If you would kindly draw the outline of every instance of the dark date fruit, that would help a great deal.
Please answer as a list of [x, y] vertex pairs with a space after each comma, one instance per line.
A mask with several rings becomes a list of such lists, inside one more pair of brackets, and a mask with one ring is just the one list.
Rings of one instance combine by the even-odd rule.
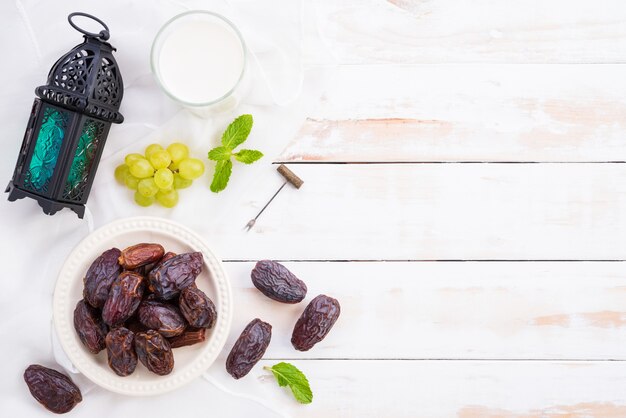
[[102, 308], [108, 296], [112, 284], [117, 277], [121, 273], [122, 269], [118, 262], [121, 251], [115, 247], [102, 253], [99, 257], [95, 259], [88, 269], [83, 281], [84, 282], [83, 297], [90, 305], [96, 308]]
[[198, 328], [212, 328], [214, 325], [217, 317], [217, 313], [215, 305], [207, 295], [195, 286], [189, 286], [181, 291], [179, 299], [179, 304], [180, 310], [187, 321], [192, 326]]
[[126, 269], [130, 270], [156, 262], [164, 256], [164, 249], [160, 244], [140, 243], [124, 249], [118, 259], [120, 265]]
[[147, 276], [150, 272], [151, 270], [159, 264], [165, 261], [166, 261], [176, 255], [176, 253], [170, 252], [166, 252], [160, 260], [154, 262], [141, 267], [136, 270], [142, 274], [142, 275]]
[[150, 273], [148, 277], [150, 289], [158, 298], [165, 300], [169, 300], [178, 296], [181, 290], [191, 285], [200, 273], [203, 265], [203, 258], [202, 253], [198, 252], [186, 253], [177, 255], [156, 266]]
[[144, 292], [144, 285], [142, 276], [134, 272], [124, 271], [116, 280], [111, 287], [111, 289], [102, 311], [102, 316], [105, 323], [112, 327], [118, 326], [122, 324], [133, 315], [140, 303]]
[[139, 361], [149, 370], [159, 375], [167, 375], [173, 370], [174, 364], [174, 357], [169, 342], [160, 334], [156, 331], [150, 330], [144, 333], [138, 333], [135, 337], [135, 348]]
[[336, 299], [323, 295], [319, 295], [312, 300], [307, 306], [295, 325], [291, 340], [293, 346], [296, 350], [303, 351], [307, 351], [312, 348], [315, 344], [323, 340], [335, 323], [340, 314], [340, 307], [339, 303]]
[[107, 332], [107, 328], [102, 319], [99, 310], [91, 306], [82, 299], [76, 305], [73, 316], [74, 326], [78, 336], [82, 343], [91, 353], [96, 354], [105, 348], [105, 339]]
[[157, 265], [162, 263], [172, 258], [177, 255], [176, 253], [172, 252], [166, 252], [157, 264]]
[[191, 345], [205, 341], [206, 337], [206, 328], [187, 328], [183, 333], [177, 336], [168, 339], [170, 343], [172, 349]]
[[185, 320], [181, 314], [180, 310], [176, 306], [154, 300], [143, 300], [139, 306], [138, 311], [138, 315], [140, 323], [147, 328], [156, 330], [165, 337], [173, 337], [182, 333], [185, 329], [186, 325]]
[[120, 327], [109, 332], [106, 337], [106, 344], [108, 363], [111, 369], [119, 376], [127, 376], [133, 373], [137, 365], [138, 361], [134, 346], [134, 336], [133, 332], [124, 327]]
[[[124, 326], [135, 334], [139, 332], [144, 332], [148, 330], [143, 324], [139, 321], [138, 312], [134, 312], [136, 313], [129, 319], [124, 323]], [[145, 297], [144, 300], [148, 300]]]
[[305, 297], [307, 292], [307, 288], [306, 284], [280, 263], [269, 260], [262, 260], [257, 262], [251, 273], [251, 278], [254, 286], [266, 296], [279, 302], [293, 304], [302, 301]]
[[[207, 337], [207, 329], [215, 326], [217, 315], [216, 307], [207, 295], [197, 288], [195, 280], [202, 271], [204, 260], [201, 252], [178, 254], [166, 251], [159, 243], [140, 243], [121, 250], [115, 248], [105, 251], [91, 264], [84, 278], [84, 299], [77, 303], [74, 313], [74, 325], [78, 336], [87, 349], [94, 354], [106, 348], [109, 367], [119, 376], [127, 376], [133, 373], [139, 361], [155, 374], [168, 375], [174, 368], [174, 359], [172, 349], [204, 342]], [[260, 351], [259, 357], [263, 355], [271, 336], [271, 326], [257, 319], [248, 326], [240, 338], [239, 346], [243, 356], [251, 358], [250, 368], [259, 360], [254, 357], [255, 350]], [[231, 362], [244, 371], [246, 362], [239, 357]], [[257, 336], [262, 340], [255, 346]], [[239, 375], [245, 375], [250, 369]]]
[[72, 381], [69, 377], [55, 370], [39, 365], [31, 365], [24, 371], [24, 379], [33, 397], [48, 410], [55, 413], [60, 414], [66, 413], [73, 409], [78, 403], [82, 401], [82, 396], [80, 390]]
[[270, 343], [272, 326], [271, 325], [256, 318], [249, 323], [238, 338], [231, 350], [226, 361], [226, 371], [237, 380], [248, 374], [253, 367], [262, 357]]

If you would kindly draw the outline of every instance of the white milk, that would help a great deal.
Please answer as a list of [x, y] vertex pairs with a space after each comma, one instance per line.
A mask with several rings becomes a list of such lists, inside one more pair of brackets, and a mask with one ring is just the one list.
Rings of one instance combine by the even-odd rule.
[[155, 63], [158, 67], [157, 72], [163, 86], [170, 94], [181, 101], [191, 104], [205, 104], [221, 98], [231, 91], [235, 87], [241, 76], [245, 63], [245, 54], [242, 42], [235, 30], [222, 20], [210, 15], [200, 19], [181, 19], [179, 23], [174, 23], [168, 33], [163, 33], [164, 37]]

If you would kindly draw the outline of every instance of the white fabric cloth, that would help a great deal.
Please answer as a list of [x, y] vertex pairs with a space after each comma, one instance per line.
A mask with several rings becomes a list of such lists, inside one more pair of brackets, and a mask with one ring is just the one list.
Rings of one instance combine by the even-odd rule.
[[[94, 227], [98, 227], [118, 218], [139, 215], [160, 216], [180, 221], [208, 238], [221, 217], [228, 214], [228, 202], [240, 198], [237, 192], [224, 192], [218, 199], [207, 190], [209, 178], [204, 179], [205, 184], [186, 190], [179, 206], [172, 210], [156, 207], [140, 208], [113, 181], [113, 169], [127, 153], [140, 151], [153, 141], [167, 143], [179, 138], [189, 143], [193, 155], [202, 156], [215, 145], [213, 139], [237, 114], [252, 113], [255, 117], [255, 137], [264, 139], [262, 143], [250, 144], [263, 150], [267, 158], [239, 174], [229, 187], [241, 190], [244, 184], [253, 182], [259, 172], [273, 170], [270, 163], [303, 120], [300, 106], [279, 107], [293, 101], [299, 94], [302, 81], [300, 49], [300, 2], [295, 0], [237, 1], [226, 3], [219, 1], [115, 0], [96, 2], [61, 0], [17, 0], [0, 2], [0, 79], [3, 85], [0, 95], [0, 119], [3, 129], [0, 181], [8, 181], [11, 177], [34, 95], [33, 88], [44, 83], [48, 71], [56, 59], [83, 39], [66, 22], [69, 12], [82, 11], [96, 15], [110, 26], [111, 42], [119, 51], [115, 54], [125, 81], [125, 95], [121, 110], [125, 117], [125, 123], [112, 127], [88, 204]], [[121, 396], [96, 387], [75, 371], [52, 337], [51, 301], [57, 273], [66, 256], [89, 231], [89, 219], [80, 220], [67, 209], [51, 217], [43, 214], [35, 202], [27, 199], [12, 203], [0, 197], [0, 216], [3, 300], [0, 306], [0, 371], [0, 417], [49, 417], [49, 413], [32, 399], [23, 381], [22, 372], [29, 364], [37, 363], [56, 368], [64, 367], [83, 390], [84, 400], [71, 414], [78, 417], [184, 416], [188, 418], [214, 416], [249, 417], [253, 410], [256, 417], [275, 417], [280, 415], [249, 400], [226, 394], [224, 390], [261, 400], [272, 408], [283, 412], [294, 407], [293, 399], [264, 376], [235, 382], [224, 370], [225, 352], [209, 370], [206, 379], [198, 379], [181, 389], [162, 396], [145, 399]], [[223, 13], [240, 27], [251, 51], [256, 57], [253, 68], [253, 89], [240, 106], [232, 112], [201, 120], [182, 109], [160, 92], [150, 73], [149, 56], [151, 41], [161, 25], [169, 18], [188, 9], [206, 9]], [[210, 213], [211, 222], [206, 222], [206, 211]]]

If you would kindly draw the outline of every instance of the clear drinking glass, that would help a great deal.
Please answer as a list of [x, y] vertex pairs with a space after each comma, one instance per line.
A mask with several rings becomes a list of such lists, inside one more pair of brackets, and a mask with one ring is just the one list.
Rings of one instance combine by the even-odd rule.
[[151, 68], [159, 86], [171, 98], [200, 116], [207, 117], [214, 112], [230, 110], [236, 106], [247, 89], [248, 76], [248, 52], [241, 33], [233, 23], [217, 13], [199, 10], [186, 12], [174, 17], [164, 24], [154, 39], [151, 52]]

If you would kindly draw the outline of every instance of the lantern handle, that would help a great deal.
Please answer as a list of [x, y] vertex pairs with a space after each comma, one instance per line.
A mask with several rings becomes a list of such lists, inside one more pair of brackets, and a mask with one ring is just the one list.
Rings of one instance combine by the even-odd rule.
[[[101, 40], [106, 41], [110, 38], [109, 28], [103, 21], [96, 17], [92, 15], [82, 12], [74, 12], [68, 15], [68, 22], [73, 28], [87, 36], [103, 39]], [[89, 32], [81, 28], [75, 24], [71, 19], [76, 16], [80, 16], [89, 18], [101, 24], [105, 29], [97, 33]]]

